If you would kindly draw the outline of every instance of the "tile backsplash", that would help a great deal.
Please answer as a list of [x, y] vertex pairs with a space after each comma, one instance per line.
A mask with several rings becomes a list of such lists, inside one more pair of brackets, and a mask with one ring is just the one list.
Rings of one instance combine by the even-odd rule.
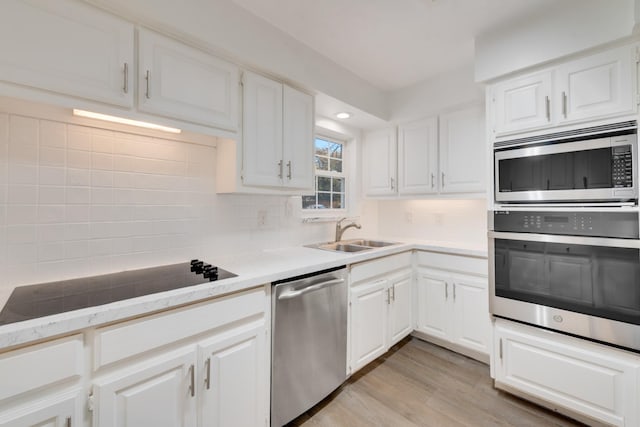
[[215, 255], [300, 244], [328, 239], [334, 226], [330, 223], [303, 224], [300, 219], [300, 197], [276, 196], [221, 195], [215, 194], [215, 177], [216, 151], [214, 147], [102, 129], [14, 114], [0, 114], [0, 303], [16, 285], [42, 282], [188, 260], [193, 257], [201, 257], [215, 263]]

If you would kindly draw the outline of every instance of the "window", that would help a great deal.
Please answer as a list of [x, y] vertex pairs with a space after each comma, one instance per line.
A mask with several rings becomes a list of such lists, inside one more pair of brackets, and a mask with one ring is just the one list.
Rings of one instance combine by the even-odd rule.
[[315, 195], [302, 196], [302, 208], [307, 210], [316, 209], [346, 209], [345, 203], [346, 199], [346, 177], [344, 168], [345, 164], [344, 159], [344, 142], [331, 139], [325, 137], [317, 136], [315, 140]]

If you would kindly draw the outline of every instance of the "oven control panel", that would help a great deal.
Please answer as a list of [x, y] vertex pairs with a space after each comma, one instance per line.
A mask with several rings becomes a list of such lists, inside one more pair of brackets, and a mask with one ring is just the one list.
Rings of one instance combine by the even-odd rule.
[[575, 212], [561, 211], [521, 211], [499, 210], [493, 212], [494, 231], [570, 235], [601, 237], [630, 238], [639, 238], [639, 212], [605, 212], [581, 211]]
[[625, 146], [613, 147], [612, 150], [612, 173], [613, 187], [618, 188], [633, 187], [633, 178], [632, 153], [630, 145], [623, 145]]

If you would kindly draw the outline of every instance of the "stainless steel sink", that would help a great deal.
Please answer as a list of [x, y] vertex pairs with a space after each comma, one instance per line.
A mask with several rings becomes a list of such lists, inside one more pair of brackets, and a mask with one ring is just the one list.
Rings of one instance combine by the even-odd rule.
[[317, 244], [307, 245], [307, 247], [325, 250], [341, 252], [356, 252], [389, 246], [398, 244], [400, 243], [365, 239], [353, 239], [344, 241], [323, 243]]

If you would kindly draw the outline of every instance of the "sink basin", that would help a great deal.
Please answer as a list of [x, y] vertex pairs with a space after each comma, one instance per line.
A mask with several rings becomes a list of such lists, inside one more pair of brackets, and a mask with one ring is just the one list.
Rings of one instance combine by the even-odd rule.
[[390, 242], [374, 240], [368, 240], [358, 239], [356, 240], [351, 240], [344, 242], [353, 245], [365, 246], [375, 248], [384, 247], [394, 245], [399, 243], [394, 242]]
[[348, 252], [357, 252], [372, 249], [371, 247], [363, 246], [354, 244], [336, 243], [328, 243], [324, 244], [316, 245], [311, 246], [320, 249], [335, 251]]
[[307, 245], [307, 247], [325, 250], [343, 252], [356, 252], [389, 246], [399, 244], [396, 242], [391, 242], [363, 239], [353, 239], [344, 241]]

